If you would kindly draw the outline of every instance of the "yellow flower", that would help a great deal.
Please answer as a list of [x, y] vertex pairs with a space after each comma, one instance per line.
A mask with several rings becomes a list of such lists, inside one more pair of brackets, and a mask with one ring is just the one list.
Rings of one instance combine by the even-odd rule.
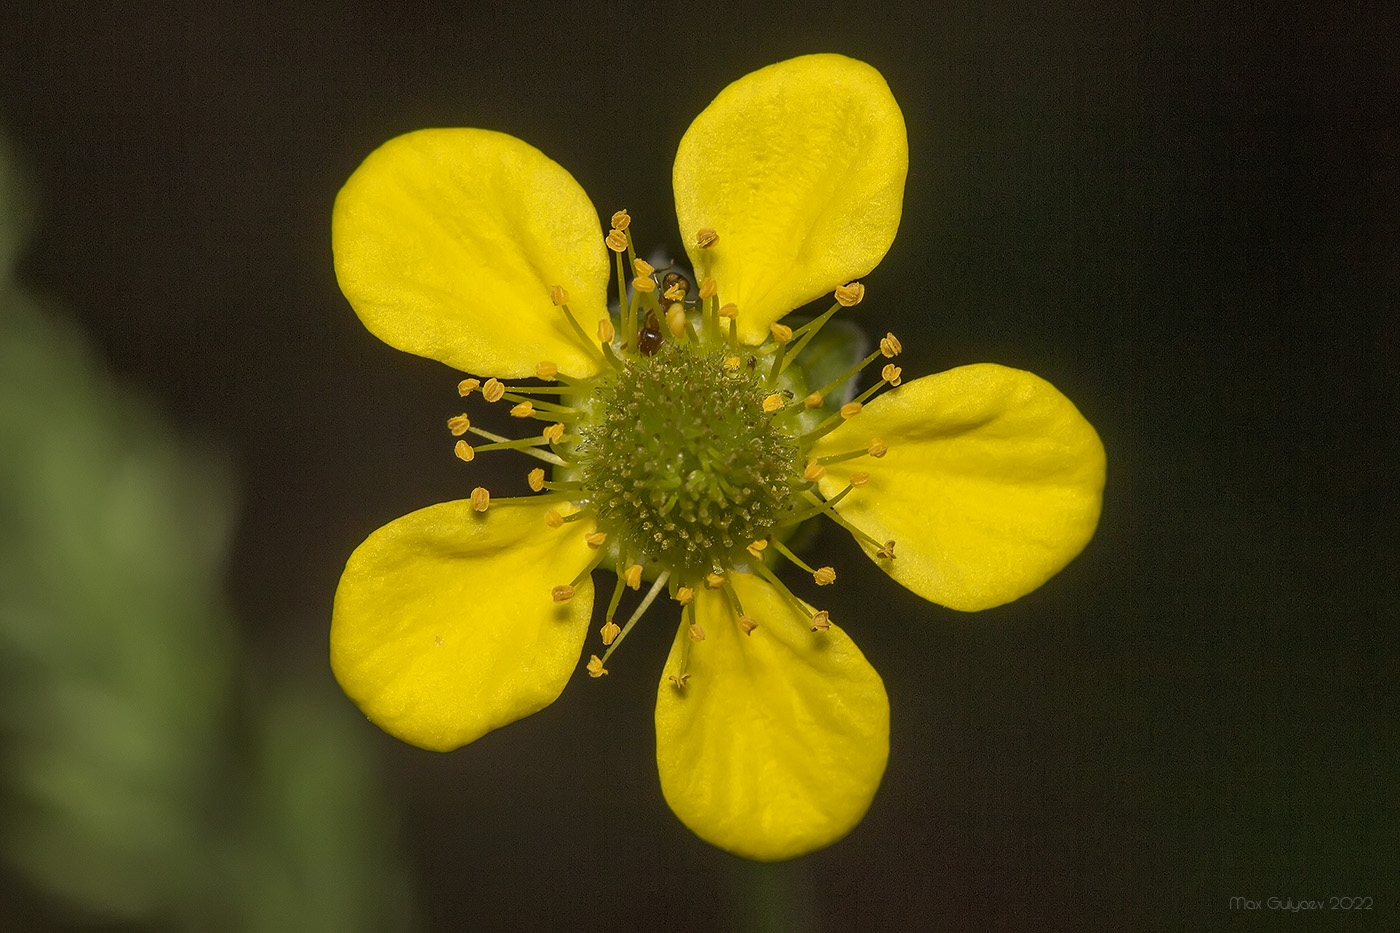
[[[619, 210], [604, 237], [597, 212], [573, 177], [537, 150], [513, 137], [480, 129], [421, 130], [390, 141], [369, 156], [340, 192], [332, 218], [336, 276], [367, 328], [393, 346], [487, 378], [463, 380], [459, 394], [507, 404], [515, 418], [544, 422], [538, 434], [510, 440], [481, 429], [465, 413], [448, 420], [449, 431], [490, 443], [455, 442], [459, 458], [511, 447], [555, 466], [551, 481], [535, 468], [526, 498], [493, 497], [485, 490], [404, 516], [374, 533], [351, 555], [335, 598], [331, 662], [344, 691], [385, 731], [423, 748], [449, 751], [553, 702], [580, 667], [593, 609], [592, 570], [605, 565], [618, 575], [587, 673], [595, 678], [646, 608], [663, 590], [679, 605], [680, 624], [657, 691], [657, 757], [662, 791], [675, 813], [702, 838], [751, 859], [787, 859], [837, 841], [860, 821], [878, 786], [888, 757], [888, 702], [882, 681], [841, 627], [785, 587], [769, 565], [783, 556], [805, 569], [817, 587], [836, 583], [835, 567], [809, 568], [783, 544], [797, 522], [822, 515], [847, 528], [880, 568], [920, 596], [963, 611], [997, 606], [1033, 590], [1079, 553], [1097, 525], [1104, 474], [1104, 451], [1093, 429], [1053, 386], [1028, 373], [984, 363], [904, 383], [893, 334], [852, 370], [816, 378], [800, 355], [833, 313], [863, 301], [860, 282], [891, 246], [900, 218], [908, 152], [903, 117], [882, 77], [868, 65], [837, 55], [808, 55], [759, 70], [727, 87], [682, 137], [674, 169], [676, 208], [695, 281], [677, 269], [656, 269], [636, 255], [632, 217]], [[778, 323], [792, 309], [834, 293], [830, 311], [800, 326]], [[878, 361], [884, 378], [853, 400], [843, 390], [860, 367]], [[653, 581], [625, 626], [613, 621], [622, 595]], [[619, 308], [609, 312], [610, 265], [615, 265]]]

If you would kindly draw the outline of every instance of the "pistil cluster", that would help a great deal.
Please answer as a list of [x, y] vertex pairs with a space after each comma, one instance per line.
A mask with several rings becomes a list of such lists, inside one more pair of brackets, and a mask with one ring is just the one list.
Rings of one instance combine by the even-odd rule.
[[[541, 384], [506, 386], [497, 380], [464, 379], [458, 390], [464, 398], [479, 390], [487, 402], [509, 401], [512, 417], [546, 422], [538, 434], [511, 439], [475, 427], [466, 413], [448, 419], [458, 457], [469, 462], [481, 451], [514, 448], [555, 467], [551, 479], [538, 467], [527, 475], [534, 501], [556, 500], [545, 516], [551, 526], [589, 518], [597, 528], [584, 539], [597, 555], [574, 580], [552, 585], [553, 600], [566, 603], [589, 574], [607, 561], [618, 577], [600, 634], [607, 651], [591, 657], [587, 668], [594, 678], [607, 673], [604, 663], [663, 589], [687, 611], [690, 639], [702, 642], [706, 634], [695, 618], [693, 594], [701, 586], [725, 591], [742, 631], [751, 636], [760, 624], [746, 614], [726, 576], [733, 571], [763, 575], [819, 633], [831, 627], [826, 611], [814, 611], [777, 578], [772, 565], [784, 558], [811, 574], [817, 587], [836, 582], [834, 568], [808, 566], [785, 543], [800, 523], [823, 514], [866, 542], [881, 560], [894, 560], [895, 541], [874, 541], [840, 517], [832, 506], [870, 479], [870, 472], [854, 472], [846, 488], [827, 500], [817, 489], [829, 463], [860, 458], [878, 461], [888, 449], [878, 436], [854, 451], [811, 459], [812, 444], [846, 420], [858, 417], [864, 403], [884, 385], [900, 385], [900, 367], [885, 362], [879, 381], [854, 399], [840, 395], [858, 371], [880, 358], [893, 359], [902, 349], [893, 334], [881, 339], [878, 350], [825, 385], [810, 387], [798, 356], [835, 312], [861, 302], [865, 289], [858, 281], [838, 288], [829, 311], [796, 328], [774, 323], [763, 345], [741, 345], [735, 334], [736, 305], [719, 305], [716, 284], [698, 268], [699, 288], [679, 269], [658, 270], [636, 255], [628, 213], [619, 211], [605, 240], [617, 263], [618, 306], [612, 318], [598, 322], [595, 343], [569, 308], [567, 291], [556, 285], [550, 295], [569, 325], [598, 354], [600, 374], [587, 379], [567, 377], [550, 361], [540, 361], [535, 372]], [[625, 588], [640, 589], [644, 578], [653, 584], [624, 626], [613, 621]], [[706, 228], [695, 233], [702, 256], [719, 241], [720, 232]], [[485, 512], [494, 500], [479, 486], [470, 495], [474, 509]], [[473, 447], [463, 436], [470, 434], [490, 441]], [[688, 673], [672, 679], [683, 690]]]

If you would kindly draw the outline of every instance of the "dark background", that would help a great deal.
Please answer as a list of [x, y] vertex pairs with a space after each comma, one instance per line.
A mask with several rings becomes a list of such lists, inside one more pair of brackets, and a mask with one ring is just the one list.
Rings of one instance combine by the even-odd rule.
[[[423, 928], [717, 929], [750, 926], [770, 891], [788, 892], [791, 916], [825, 929], [1217, 926], [1234, 920], [1228, 898], [1368, 896], [1375, 909], [1343, 918], [1351, 927], [1400, 927], [1395, 682], [1397, 671], [1396, 386], [1400, 371], [1400, 110], [1395, 8], [1306, 3], [1090, 4], [584, 4], [519, 13], [513, 5], [404, 3], [391, 11], [354, 3], [17, 4], [0, 13], [0, 112], [41, 193], [41, 217], [20, 273], [77, 314], [113, 371], [154, 397], [184, 431], [228, 448], [241, 473], [243, 508], [227, 582], [255, 663], [332, 683], [324, 658], [331, 597], [346, 556], [374, 528], [417, 507], [463, 495], [484, 476], [523, 486], [519, 460], [455, 461], [442, 421], [458, 410], [455, 372], [382, 346], [361, 327], [336, 288], [328, 243], [332, 198], [362, 158], [392, 135], [427, 126], [479, 126], [519, 135], [571, 170], [604, 215], [627, 206], [640, 239], [680, 252], [669, 189], [671, 157], [689, 121], [726, 83], [764, 64], [809, 51], [842, 51], [881, 69], [906, 115], [912, 157], [901, 232], [859, 311], [874, 330], [901, 336], [906, 377], [985, 360], [1033, 370], [1066, 392], [1102, 434], [1110, 464], [1098, 536], [1067, 570], [1019, 603], [976, 615], [957, 614], [905, 594], [836, 533], [820, 543], [842, 575], [829, 605], [886, 680], [893, 717], [890, 769], [867, 819], [841, 844], [791, 864], [756, 868], [698, 841], [667, 811], [655, 777], [652, 702], [673, 624], [664, 612], [647, 618], [597, 683], [580, 674], [552, 708], [448, 756], [417, 751], [364, 726], [384, 765], [412, 864]], [[67, 930], [62, 911], [8, 883], [11, 922]]]

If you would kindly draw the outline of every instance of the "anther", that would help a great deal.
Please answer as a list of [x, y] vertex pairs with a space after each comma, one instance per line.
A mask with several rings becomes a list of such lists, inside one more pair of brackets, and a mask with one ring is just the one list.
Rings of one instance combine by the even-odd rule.
[[649, 277], [654, 273], [655, 269], [652, 265], [642, 258], [635, 258], [632, 263], [636, 275], [640, 277]]
[[556, 306], [562, 306], [567, 304], [569, 300], [569, 294], [561, 285], [555, 285], [551, 287], [550, 293], [552, 302]]
[[724, 363], [725, 367], [731, 369], [735, 369], [739, 368], [742, 362], [741, 358], [737, 356], [733, 356], [725, 358]]
[[514, 406], [510, 411], [510, 416], [518, 418], [530, 418], [534, 413], [534, 405], [529, 401], [523, 401]]
[[608, 672], [597, 655], [592, 655], [586, 665], [588, 673], [593, 678], [598, 678], [607, 674]]
[[738, 620], [738, 624], [742, 631], [747, 635], [751, 635], [754, 630], [758, 627], [758, 623], [748, 616], [741, 616]]
[[882, 379], [892, 386], [899, 386], [902, 381], [902, 369], [892, 364], [887, 364], [882, 368], [881, 375]]
[[[669, 300], [679, 300], [689, 293], [690, 282], [681, 274], [673, 271], [666, 274], [662, 280], [662, 286]], [[671, 293], [678, 289], [678, 293], [673, 298]]]
[[851, 486], [859, 488], [867, 485], [870, 479], [870, 474], [865, 472], [856, 472], [851, 474], [848, 480]]
[[805, 482], [815, 482], [823, 478], [826, 474], [826, 468], [819, 463], [814, 459], [809, 459], [806, 464], [802, 475]]
[[726, 304], [719, 308], [718, 313], [721, 318], [732, 319], [736, 318], [738, 313], [738, 308], [736, 304], [731, 302]]
[[470, 420], [466, 414], [461, 414], [448, 419], [447, 424], [451, 433], [455, 436], [460, 436], [466, 433], [470, 426]]
[[699, 248], [704, 249], [712, 248], [717, 242], [719, 238], [717, 232], [711, 228], [702, 228], [697, 232], [696, 241]]
[[829, 585], [835, 582], [836, 578], [836, 574], [833, 567], [828, 566], [824, 566], [815, 571], [813, 575], [816, 584], [820, 586]]
[[472, 490], [470, 498], [472, 508], [476, 511], [484, 513], [489, 509], [490, 496], [489, 492], [483, 487], [478, 486]]
[[780, 323], [775, 323], [771, 324], [769, 330], [775, 342], [779, 344], [786, 344], [792, 339], [793, 333], [791, 328]]
[[553, 587], [551, 592], [554, 603], [565, 603], [572, 599], [575, 593], [574, 587], [566, 584]]
[[600, 342], [606, 344], [610, 344], [614, 338], [615, 334], [615, 329], [610, 320], [604, 319], [599, 321], [597, 332]]
[[536, 370], [537, 377], [546, 381], [552, 381], [556, 378], [558, 371], [557, 364], [548, 360], [537, 363]]
[[851, 307], [861, 302], [864, 296], [865, 288], [862, 283], [855, 281], [836, 288], [833, 294], [836, 300], [842, 307]]
[[556, 528], [562, 527], [565, 523], [564, 519], [559, 512], [553, 509], [548, 509], [545, 514], [545, 522], [549, 527]]
[[849, 419], [853, 417], [861, 411], [863, 406], [860, 402], [853, 401], [843, 405], [840, 409], [840, 414], [843, 419]]
[[606, 532], [596, 531], [585, 536], [585, 541], [588, 546], [594, 549], [598, 549], [607, 540], [607, 536]]
[[613, 251], [620, 254], [626, 251], [628, 240], [625, 233], [618, 229], [613, 229], [605, 238], [606, 245]]
[[884, 544], [877, 552], [876, 556], [883, 559], [894, 559], [895, 555], [894, 551], [896, 542], [893, 540], [887, 540]]
[[823, 396], [818, 392], [814, 391], [804, 399], [804, 406], [809, 409], [814, 409], [820, 407], [823, 402]]
[[655, 280], [648, 275], [640, 275], [632, 280], [632, 286], [636, 291], [644, 293], [650, 293], [654, 291], [656, 287]]
[[642, 568], [640, 564], [633, 564], [626, 569], [624, 576], [627, 586], [635, 590], [639, 589], [642, 575]]
[[614, 641], [622, 629], [613, 620], [609, 618], [601, 628], [600, 633], [602, 641], [605, 646], [610, 646]]
[[471, 392], [478, 388], [481, 384], [480, 380], [476, 378], [467, 378], [458, 383], [458, 387], [459, 395], [463, 397], [469, 396]]
[[465, 440], [458, 440], [454, 447], [454, 454], [459, 458], [465, 462], [471, 462], [475, 456], [475, 451]]
[[891, 333], [887, 333], [885, 337], [880, 340], [880, 351], [886, 358], [892, 358], [898, 355], [902, 350], [902, 345], [898, 339]]
[[879, 437], [871, 439], [867, 448], [870, 456], [877, 459], [882, 458], [887, 453], [888, 449], [887, 445]]
[[708, 587], [712, 589], [718, 589], [722, 587], [724, 583], [724, 576], [713, 572], [706, 575], [705, 580]]
[[717, 286], [713, 278], [707, 277], [701, 283], [698, 295], [702, 299], [707, 300], [715, 295], [717, 290]]
[[688, 633], [691, 640], [698, 642], [705, 640], [705, 630], [697, 623], [692, 623], [689, 628]]
[[678, 302], [671, 304], [666, 313], [666, 324], [673, 337], [679, 338], [684, 335], [687, 321], [682, 303]]
[[536, 492], [540, 492], [544, 489], [545, 475], [543, 468], [535, 468], [530, 471], [527, 477], [528, 484], [532, 491]]
[[679, 586], [676, 592], [675, 598], [679, 605], [684, 606], [689, 604], [694, 599], [694, 590], [686, 586]]
[[556, 423], [545, 428], [541, 433], [545, 438], [552, 443], [559, 443], [564, 433], [565, 427], [562, 423]]
[[811, 631], [816, 632], [825, 632], [829, 630], [831, 626], [829, 618], [829, 612], [826, 610], [820, 610], [813, 615], [811, 619]]
[[683, 281], [678, 283], [674, 283], [668, 286], [663, 284], [663, 295], [667, 301], [678, 302], [684, 298], [688, 291], [688, 289]]
[[684, 689], [690, 677], [690, 673], [686, 672], [678, 675], [669, 675], [668, 678], [675, 686], [679, 691]]
[[611, 226], [613, 230], [622, 231], [627, 230], [630, 225], [631, 219], [629, 213], [625, 208], [614, 213], [611, 218]]
[[768, 396], [763, 400], [762, 407], [763, 411], [770, 414], [781, 410], [784, 406], [784, 400], [780, 394], [775, 393]]
[[482, 388], [482, 392], [483, 396], [487, 402], [492, 403], [499, 401], [503, 396], [505, 392], [505, 387], [500, 381], [493, 377], [488, 379]]
[[766, 548], [768, 544], [767, 540], [756, 540], [747, 545], [746, 549], [750, 555], [756, 559], [762, 559], [763, 552]]

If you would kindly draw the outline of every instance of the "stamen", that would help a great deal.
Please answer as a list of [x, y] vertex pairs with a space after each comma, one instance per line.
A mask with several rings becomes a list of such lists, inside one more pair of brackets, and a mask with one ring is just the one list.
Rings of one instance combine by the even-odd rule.
[[742, 363], [741, 357], [736, 356], [725, 357], [724, 364], [728, 369], [736, 369], [740, 367]]
[[518, 418], [528, 418], [534, 415], [534, 407], [533, 403], [527, 400], [521, 402], [513, 407], [510, 411], [510, 416]]
[[605, 675], [608, 673], [607, 669], [603, 666], [603, 662], [599, 659], [597, 655], [591, 655], [587, 665], [587, 670], [590, 676], [595, 679]]
[[465, 462], [471, 462], [475, 456], [475, 451], [465, 440], [458, 440], [454, 447], [454, 454], [459, 458]]
[[746, 549], [751, 556], [757, 560], [761, 560], [763, 556], [763, 552], [766, 548], [768, 544], [767, 540], [756, 540], [747, 545]]
[[811, 628], [811, 632], [828, 632], [831, 626], [828, 610], [819, 610], [811, 618], [812, 623]]
[[568, 466], [567, 462], [552, 452], [538, 449], [534, 446], [547, 440], [543, 435], [516, 439], [508, 438], [474, 426], [469, 428], [470, 433], [486, 438], [494, 443], [479, 446], [478, 451], [505, 449], [514, 449], [555, 466]]
[[470, 498], [471, 506], [475, 511], [483, 513], [488, 510], [490, 501], [490, 493], [483, 487], [478, 486], [472, 490]]
[[786, 344], [793, 339], [793, 332], [791, 328], [780, 323], [774, 323], [770, 325], [770, 333], [775, 342], [781, 345]]
[[[779, 593], [793, 610], [799, 614], [805, 614], [809, 609], [799, 600], [777, 576], [773, 570], [765, 565], [759, 564], [756, 569]], [[738, 606], [736, 599], [735, 604], [736, 612], [741, 618], [744, 614], [742, 607]]]
[[585, 536], [585, 543], [591, 548], [596, 549], [600, 548], [607, 538], [606, 532], [596, 531]]
[[634, 563], [625, 570], [625, 579], [627, 586], [634, 590], [638, 590], [640, 586], [643, 566]]
[[605, 241], [608, 248], [616, 253], [620, 254], [626, 250], [628, 246], [628, 237], [621, 229], [614, 229], [606, 236]]
[[683, 690], [685, 687], [691, 675], [688, 672], [677, 675], [668, 675], [668, 679], [672, 681], [677, 690]]
[[699, 298], [703, 300], [707, 300], [715, 295], [717, 290], [717, 286], [713, 278], [707, 277], [702, 282], [698, 294]]
[[814, 336], [819, 332], [821, 328], [841, 306], [839, 303], [832, 305], [829, 309], [817, 318], [794, 330], [794, 335], [801, 338], [793, 348], [783, 366], [784, 370], [796, 359]]
[[804, 399], [804, 406], [808, 409], [814, 409], [820, 407], [823, 402], [823, 396], [818, 392], [813, 392]]
[[705, 630], [697, 623], [692, 623], [689, 628], [688, 633], [691, 640], [698, 642], [705, 640]]
[[780, 394], [775, 393], [770, 395], [765, 398], [762, 404], [762, 408], [765, 413], [771, 414], [780, 410], [784, 407], [784, 400]]
[[610, 344], [613, 340], [615, 336], [615, 328], [609, 319], [603, 319], [599, 321], [597, 329], [597, 334], [600, 341], [604, 344]]
[[527, 476], [527, 482], [530, 488], [535, 492], [542, 492], [544, 488], [545, 478], [545, 471], [541, 468], [536, 468], [531, 470]]
[[659, 575], [646, 595], [625, 624], [615, 640], [602, 657], [605, 662], [622, 642], [649, 607], [663, 588], [670, 577], [670, 571], [665, 571]]
[[893, 540], [887, 540], [884, 544], [877, 552], [877, 557], [884, 559], [894, 559], [896, 555], [894, 552], [896, 542]]
[[793, 552], [785, 546], [781, 540], [775, 536], [771, 539], [776, 550], [786, 558], [797, 566], [809, 573], [815, 573], [815, 571], [799, 557]]
[[878, 459], [883, 457], [888, 451], [888, 447], [879, 437], [871, 439], [868, 448], [868, 452], [871, 457]]
[[754, 630], [758, 627], [758, 623], [748, 616], [741, 616], [738, 620], [738, 624], [742, 631], [747, 635], [751, 635]]
[[[656, 288], [656, 284], [653, 278], [648, 275], [639, 275], [632, 280], [632, 286], [635, 291], [645, 294], [653, 293]], [[644, 262], [640, 259], [635, 262]]]
[[857, 488], [867, 485], [870, 479], [870, 474], [865, 472], [853, 472], [848, 481], [851, 486]]
[[564, 434], [565, 426], [561, 423], [556, 423], [545, 428], [541, 435], [552, 444], [559, 444]]
[[465, 414], [460, 414], [449, 419], [447, 424], [451, 433], [455, 436], [460, 436], [465, 433], [470, 427], [470, 418]]
[[[679, 302], [683, 300], [688, 292], [688, 287], [683, 280], [664, 287], [663, 295], [665, 299], [671, 302]], [[668, 279], [676, 273], [672, 273], [667, 276]]]
[[712, 572], [706, 575], [705, 580], [708, 587], [712, 589], [718, 589], [725, 585], [724, 577], [720, 574]]
[[698, 231], [696, 239], [697, 246], [702, 249], [710, 249], [717, 243], [719, 238], [717, 232], [711, 228], [703, 228]]
[[550, 293], [552, 302], [556, 307], [567, 305], [569, 299], [569, 294], [561, 285], [555, 285], [551, 287]]
[[849, 419], [853, 417], [862, 410], [862, 403], [856, 401], [852, 401], [842, 406], [839, 411], [840, 416], [844, 419]]
[[552, 528], [561, 528], [565, 523], [565, 519], [561, 516], [559, 512], [551, 508], [545, 512], [545, 523]]
[[458, 387], [459, 395], [463, 397], [469, 396], [471, 392], [478, 388], [481, 384], [480, 380], [476, 378], [467, 378], [458, 383]]
[[902, 352], [902, 346], [899, 340], [892, 333], [888, 333], [885, 337], [880, 340], [880, 352], [887, 358], [892, 358], [898, 355]]
[[851, 307], [862, 302], [866, 288], [858, 281], [854, 281], [835, 289], [834, 294], [836, 301], [845, 307]]
[[836, 579], [836, 574], [833, 567], [827, 566], [823, 566], [813, 573], [814, 579], [817, 585], [822, 586], [833, 584]]
[[899, 386], [902, 381], [902, 369], [892, 364], [886, 364], [882, 369], [881, 373], [882, 379], [893, 387]]
[[806, 464], [802, 476], [803, 480], [807, 482], [816, 482], [823, 478], [826, 474], [826, 469], [816, 459], [809, 459]]
[[666, 324], [673, 337], [678, 338], [682, 337], [686, 332], [688, 322], [686, 316], [683, 305], [678, 301], [670, 305], [666, 313]]
[[609, 616], [600, 630], [601, 638], [604, 646], [610, 646], [615, 640], [621, 630], [619, 626]]
[[500, 400], [503, 396], [505, 392], [505, 386], [497, 379], [493, 377], [488, 379], [482, 388], [482, 392], [483, 396], [488, 403], [494, 403]]
[[572, 599], [575, 593], [574, 587], [569, 585], [557, 585], [552, 588], [552, 598], [555, 603], [565, 603]]
[[632, 266], [636, 275], [640, 277], [651, 277], [655, 271], [654, 267], [644, 259], [638, 258], [632, 261]]
[[693, 589], [687, 586], [679, 586], [675, 595], [675, 600], [682, 606], [688, 605], [693, 599], [695, 594]]
[[627, 230], [630, 225], [631, 221], [630, 215], [626, 209], [621, 209], [612, 215], [610, 223], [613, 230], [623, 231]]
[[537, 363], [536, 370], [537, 378], [547, 381], [552, 381], [556, 379], [558, 372], [558, 367], [554, 362], [545, 360]]

